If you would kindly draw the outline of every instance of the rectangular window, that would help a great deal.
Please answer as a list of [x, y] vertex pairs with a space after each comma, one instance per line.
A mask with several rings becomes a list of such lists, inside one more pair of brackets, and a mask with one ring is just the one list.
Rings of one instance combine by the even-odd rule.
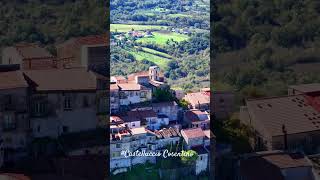
[[64, 99], [64, 110], [72, 110], [72, 98], [69, 96], [65, 96]]
[[16, 128], [16, 124], [14, 119], [14, 115], [12, 114], [4, 114], [3, 119], [4, 117], [3, 126], [3, 127], [5, 130], [14, 129]]

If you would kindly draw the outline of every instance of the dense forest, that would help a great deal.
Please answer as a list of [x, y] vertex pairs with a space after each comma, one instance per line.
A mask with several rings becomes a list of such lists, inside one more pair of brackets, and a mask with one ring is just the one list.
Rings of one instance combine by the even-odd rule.
[[[113, 44], [111, 47], [111, 75], [126, 75], [138, 71], [147, 70], [150, 65], [159, 65], [164, 72], [169, 84], [174, 85], [174, 88], [181, 88], [185, 90], [195, 90], [209, 85], [209, 75], [210, 43], [209, 30], [210, 28], [209, 1], [205, 0], [198, 0], [194, 1], [188, 0], [184, 1], [178, 0], [150, 0], [146, 1], [132, 0], [127, 1], [123, 0], [111, 0], [110, 8], [111, 30], [111, 41]], [[141, 37], [137, 38], [127, 34], [135, 31], [142, 33], [149, 33], [150, 38]]]
[[30, 42], [37, 43], [48, 46], [48, 48], [52, 50], [53, 44], [60, 42], [73, 37], [105, 33], [109, 27], [108, 8], [109, 4], [103, 0], [45, 0], [13, 0], [11, 1], [0, 1], [0, 48], [6, 46], [19, 42]]
[[[112, 23], [125, 23], [132, 22], [142, 24], [164, 25], [169, 26], [194, 26], [195, 28], [208, 29], [210, 28], [208, 5], [210, 0], [148, 0], [144, 1], [138, 0], [111, 0], [111, 19]], [[193, 16], [196, 12], [197, 16]]]
[[213, 38], [214, 68], [212, 72], [214, 76], [214, 80], [213, 84], [216, 89], [227, 89], [236, 91], [239, 96], [239, 100], [245, 97], [258, 97], [270, 95], [282, 95], [287, 93], [287, 85], [305, 83], [320, 82], [320, 56], [319, 52], [320, 48], [320, 2], [315, 0], [217, 0], [212, 5], [212, 14], [211, 14], [213, 26], [212, 32]]

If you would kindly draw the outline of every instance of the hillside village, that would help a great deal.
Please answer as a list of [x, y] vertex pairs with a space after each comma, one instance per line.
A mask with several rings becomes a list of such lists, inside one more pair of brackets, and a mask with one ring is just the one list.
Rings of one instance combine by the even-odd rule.
[[111, 159], [110, 166], [110, 172], [116, 173], [126, 171], [125, 169], [137, 164], [149, 162], [156, 163], [157, 157], [137, 157], [127, 158], [121, 155], [121, 151], [127, 149], [133, 152], [137, 150], [156, 151], [163, 151], [169, 146], [184, 146], [185, 150], [192, 149], [196, 149], [199, 156], [195, 168], [196, 175], [208, 170], [208, 166], [210, 154], [210, 140], [215, 137], [210, 135], [210, 116], [208, 112], [209, 109], [210, 95], [209, 91], [203, 92], [202, 96], [206, 96], [206, 108], [197, 109], [183, 110], [175, 101], [157, 102], [152, 95], [156, 90], [170, 90], [161, 72], [160, 68], [156, 66], [151, 66], [147, 72], [138, 72], [127, 76], [128, 78], [119, 76], [115, 77], [111, 77], [112, 84], [110, 86], [111, 117], [110, 118], [110, 155]]

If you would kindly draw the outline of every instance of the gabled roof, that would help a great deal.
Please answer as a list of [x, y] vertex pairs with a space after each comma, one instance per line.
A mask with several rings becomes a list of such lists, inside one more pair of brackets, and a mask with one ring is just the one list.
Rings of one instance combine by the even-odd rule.
[[132, 81], [135, 80], [136, 75], [137, 76], [144, 77], [149, 77], [149, 72], [147, 71], [142, 71], [140, 72], [133, 73], [129, 75], [128, 76], [128, 81]]
[[189, 103], [193, 105], [200, 104], [210, 104], [210, 95], [208, 93], [204, 92], [197, 92], [193, 93], [189, 93], [185, 95], [185, 100], [189, 102]]
[[26, 81], [23, 76], [22, 72], [20, 71], [11, 71], [7, 72], [0, 72], [0, 90], [3, 89], [23, 88], [29, 87]]
[[151, 117], [157, 117], [157, 113], [152, 110], [136, 110], [134, 111], [128, 111], [127, 114], [129, 117], [135, 117], [141, 119], [143, 119]]
[[166, 128], [159, 130], [154, 131], [154, 134], [158, 137], [156, 138], [163, 139], [174, 137], [180, 137], [181, 135], [178, 129], [170, 127], [171, 128], [166, 129], [168, 128]]
[[136, 128], [131, 128], [130, 130], [132, 135], [144, 134], [147, 133], [146, 129], [143, 127], [140, 127]]
[[110, 90], [119, 90], [119, 86], [116, 84], [110, 84]]
[[41, 91], [73, 91], [92, 90], [96, 90], [97, 86], [96, 76], [91, 72], [83, 68], [77, 68], [75, 69], [61, 69], [39, 70], [34, 70], [24, 71], [24, 75], [36, 85], [36, 90]]
[[288, 87], [291, 88], [303, 93], [319, 92], [320, 92], [320, 83], [314, 83], [310, 84], [308, 84], [294, 85]]
[[193, 138], [197, 138], [204, 137], [206, 136], [201, 128], [192, 128], [190, 129], [185, 129], [181, 130], [182, 135], [183, 134], [185, 134], [186, 137], [190, 139]]
[[288, 134], [300, 133], [312, 131], [316, 131], [320, 130], [320, 113], [313, 107], [309, 103], [309, 102], [304, 95], [296, 95], [292, 96], [286, 96], [280, 97], [266, 98], [247, 100], [247, 105], [250, 116], [254, 120], [258, 123], [260, 123], [269, 134], [273, 136], [283, 135], [282, 126], [285, 125], [286, 130]]
[[261, 152], [244, 155], [240, 161], [240, 173], [243, 178], [250, 180], [256, 180], [257, 178], [263, 180], [271, 180], [269, 179], [283, 180], [285, 179], [281, 171], [283, 169], [301, 167], [311, 167], [311, 163], [309, 163], [305, 156], [299, 153], [287, 153], [280, 151], [267, 151], [265, 152]]
[[198, 110], [199, 109], [195, 109], [185, 112], [185, 118], [186, 118], [190, 121], [195, 122], [208, 120], [209, 119], [208, 115], [209, 115], [207, 112]]
[[42, 48], [35, 44], [25, 43], [21, 43], [23, 44], [19, 44], [15, 45], [16, 50], [18, 51], [21, 56], [25, 59], [38, 59], [49, 58], [53, 58], [54, 56], [49, 53], [46, 49]]
[[131, 83], [119, 83], [118, 86], [120, 89], [120, 90], [125, 91], [135, 91], [146, 90], [147, 88], [139, 84]]

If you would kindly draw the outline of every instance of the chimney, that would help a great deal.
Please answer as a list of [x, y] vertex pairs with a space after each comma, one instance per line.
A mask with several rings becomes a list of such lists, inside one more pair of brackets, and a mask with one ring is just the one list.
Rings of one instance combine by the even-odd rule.
[[287, 131], [285, 126], [283, 123], [282, 127], [282, 131], [284, 135], [284, 151], [288, 150], [287, 136]]

